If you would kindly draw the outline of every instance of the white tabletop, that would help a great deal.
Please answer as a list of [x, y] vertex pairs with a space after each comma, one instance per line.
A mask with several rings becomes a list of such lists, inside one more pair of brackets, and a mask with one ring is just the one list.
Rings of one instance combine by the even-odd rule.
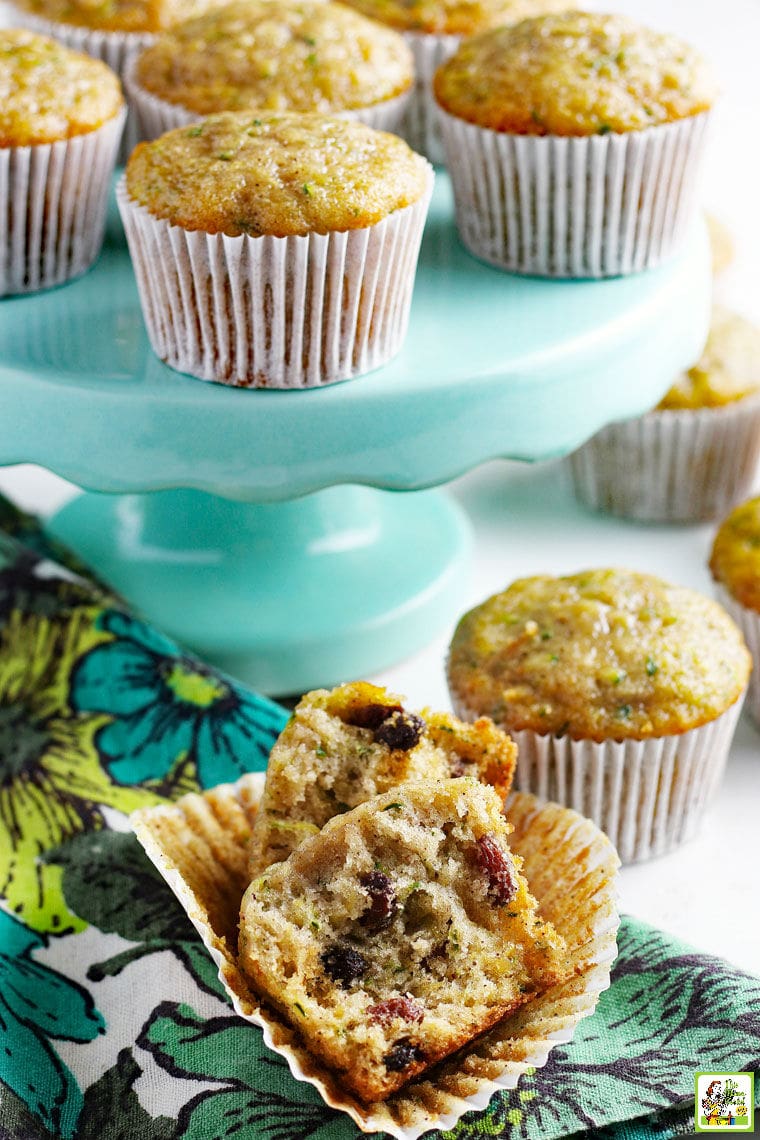
[[[462, 612], [523, 574], [569, 572], [595, 566], [624, 565], [710, 592], [706, 561], [713, 530], [710, 526], [671, 528], [641, 526], [590, 514], [576, 505], [559, 463], [527, 467], [497, 461], [457, 481], [450, 489], [469, 514], [475, 527], [476, 547], [470, 590], [462, 602]], [[737, 733], [722, 786], [707, 810], [699, 837], [672, 854], [622, 871], [622, 908], [746, 969], [760, 973], [760, 925], [756, 905], [760, 850], [760, 735], [744, 717]], [[760, 4], [755, 0], [619, 0], [607, 7], [625, 11], [651, 25], [683, 34], [714, 59], [725, 91], [717, 116], [703, 192], [704, 204], [731, 229], [737, 244], [737, 258], [716, 286], [719, 297], [760, 322], [760, 212], [757, 207], [760, 166], [757, 125], [760, 102], [757, 92], [757, 46], [760, 42]], [[401, 692], [416, 706], [450, 707], [442, 665], [453, 626], [419, 655], [375, 678]], [[0, 471], [0, 490], [28, 509], [47, 512], [65, 501], [75, 490], [39, 468], [23, 466]]]

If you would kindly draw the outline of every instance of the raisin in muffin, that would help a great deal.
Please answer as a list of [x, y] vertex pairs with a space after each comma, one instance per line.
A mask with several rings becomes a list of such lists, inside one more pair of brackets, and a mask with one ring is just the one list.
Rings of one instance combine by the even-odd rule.
[[456, 712], [468, 719], [487, 714], [514, 736], [519, 750], [515, 786], [570, 806], [594, 819], [616, 844], [624, 862], [667, 851], [694, 833], [723, 769], [752, 664], [740, 631], [722, 607], [695, 591], [672, 585], [650, 575], [624, 570], [593, 570], [560, 578], [542, 576], [520, 580], [463, 616], [453, 637], [448, 664], [449, 685]]
[[[486, 31], [463, 42], [456, 54], [438, 69], [433, 80], [455, 195], [459, 231], [466, 246], [477, 256], [503, 268], [547, 276], [601, 277], [629, 273], [653, 266], [676, 249], [693, 217], [695, 184], [708, 115], [717, 94], [713, 78], [698, 53], [677, 38], [654, 32], [622, 16], [565, 11]], [[536, 211], [520, 210], [517, 202], [536, 202]], [[485, 186], [499, 186], [499, 193], [485, 193]]]
[[678, 377], [656, 408], [645, 416], [607, 425], [567, 460], [578, 499], [588, 506], [623, 517], [660, 522], [689, 522], [720, 517], [750, 491], [760, 455], [760, 330], [739, 314], [715, 305], [707, 344], [699, 361], [690, 370]]
[[324, 0], [282, 0], [274, 8], [269, 0], [238, 0], [173, 27], [133, 61], [126, 79], [127, 91], [139, 114], [143, 138], [154, 138], [167, 130], [216, 112], [268, 110], [346, 114], [380, 129], [394, 130], [399, 123], [414, 76], [412, 55], [400, 34], [342, 5]]
[[286, 861], [273, 866], [252, 882], [241, 903], [239, 962], [256, 986], [300, 1033], [310, 1051], [336, 1070], [342, 1082], [366, 1103], [384, 1099], [411, 1078], [472, 1039], [540, 991], [558, 982], [566, 969], [564, 940], [537, 915], [536, 904], [519, 872], [520, 860], [508, 850], [508, 829], [498, 794], [473, 779], [408, 783], [331, 820], [320, 833], [305, 841]]
[[273, 862], [287, 858], [303, 839], [318, 832], [331, 818], [405, 781], [443, 779], [469, 774], [493, 785], [503, 800], [509, 790], [517, 752], [512, 741], [485, 717], [469, 725], [445, 713], [423, 712], [422, 716], [404, 709], [401, 698], [365, 681], [342, 685], [331, 692], [320, 690], [305, 695], [273, 748], [269, 759], [264, 792], [253, 827], [251, 847], [251, 875], [257, 875]]
[[760, 725], [760, 498], [755, 497], [734, 508], [721, 524], [714, 539], [709, 564], [719, 599], [740, 627], [752, 655], [754, 666], [749, 688], [748, 709], [755, 723]]
[[398, 137], [355, 122], [317, 114], [258, 112], [254, 115], [228, 112], [210, 116], [194, 126], [176, 129], [135, 149], [117, 196], [137, 277], [143, 311], [154, 351], [175, 369], [201, 378], [243, 387], [305, 388], [345, 379], [379, 368], [400, 350], [407, 328], [417, 257], [432, 187], [430, 166]]
[[26, 30], [4, 29], [0, 31], [0, 164], [6, 193], [0, 203], [2, 218], [0, 246], [0, 294], [29, 292], [61, 283], [85, 271], [96, 258], [102, 243], [108, 192], [124, 120], [124, 103], [118, 79], [103, 63], [69, 50], [53, 40]]

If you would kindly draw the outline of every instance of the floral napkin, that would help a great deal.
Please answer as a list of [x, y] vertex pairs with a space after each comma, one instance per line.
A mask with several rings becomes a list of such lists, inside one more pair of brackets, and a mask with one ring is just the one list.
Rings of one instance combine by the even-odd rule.
[[[293, 1081], [283, 1059], [264, 1048], [260, 1031], [234, 1015], [193, 927], [128, 830], [126, 815], [133, 809], [238, 778], [245, 771], [261, 768], [288, 714], [202, 663], [142, 621], [67, 552], [50, 544], [33, 519], [0, 500], [0, 1139], [7, 1140], [342, 1140], [359, 1135], [349, 1118], [326, 1107], [313, 1087]], [[593, 1018], [582, 1022], [571, 1045], [556, 1048], [545, 1067], [527, 1075], [516, 1090], [495, 1096], [486, 1111], [467, 1115], [448, 1136], [464, 1140], [499, 1137], [551, 1140], [580, 1133], [612, 1140], [650, 1140], [693, 1132], [694, 1071], [750, 1071], [760, 1065], [760, 980], [691, 950], [641, 922], [625, 919], [612, 983]]]

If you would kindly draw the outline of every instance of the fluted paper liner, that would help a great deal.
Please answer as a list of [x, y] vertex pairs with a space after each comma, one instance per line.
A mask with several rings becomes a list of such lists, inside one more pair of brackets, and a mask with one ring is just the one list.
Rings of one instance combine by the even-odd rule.
[[432, 83], [435, 70], [455, 53], [461, 42], [461, 36], [407, 31], [403, 35], [413, 54], [415, 74], [415, 84], [398, 132], [414, 150], [426, 156], [432, 162], [444, 165], [446, 158], [439, 121], [438, 109], [433, 94]]
[[691, 522], [721, 518], [738, 502], [746, 498], [752, 487], [760, 453], [760, 395], [754, 395], [722, 407], [687, 410], [663, 410], [606, 426], [567, 459], [577, 498], [590, 508], [641, 521], [662, 522]]
[[[704, 812], [722, 777], [745, 692], [722, 715], [707, 723], [683, 733], [641, 740], [604, 741], [578, 740], [525, 730], [508, 729], [519, 750], [513, 788], [561, 803], [591, 819], [612, 841], [623, 864], [642, 861], [664, 854], [692, 838], [698, 831]], [[465, 720], [475, 720], [477, 714], [452, 692], [454, 711]]]
[[426, 191], [416, 203], [398, 210], [373, 225], [355, 230], [285, 237], [211, 234], [183, 229], [157, 217], [130, 199], [123, 177], [116, 188], [118, 202], [137, 279], [143, 313], [153, 351], [171, 367], [197, 377], [242, 387], [295, 388], [317, 387], [370, 372], [388, 361], [400, 350], [407, 330], [418, 254], [434, 178], [430, 170]]
[[111, 179], [125, 116], [124, 109], [98, 128], [85, 134], [47, 144], [0, 148], [0, 295], [28, 293], [60, 284], [86, 271], [98, 255], [103, 241]]
[[[137, 121], [137, 136], [139, 141], [152, 141], [167, 131], [198, 122], [205, 117], [179, 104], [160, 98], [142, 86], [136, 76], [137, 54], [128, 59], [124, 74], [124, 87]], [[359, 109], [344, 111], [330, 111], [333, 116], [359, 121], [375, 129], [398, 133], [405, 114], [405, 110], [412, 96], [413, 88], [389, 99]]]
[[519, 136], [482, 128], [438, 109], [455, 200], [457, 226], [464, 245], [479, 258], [506, 270], [549, 277], [599, 278], [633, 273], [655, 266], [678, 247], [694, 217], [699, 173], [710, 112], [644, 130], [587, 137]]
[[238, 1015], [263, 1028], [265, 1043], [286, 1059], [294, 1078], [314, 1085], [329, 1106], [347, 1112], [362, 1131], [383, 1131], [402, 1140], [414, 1140], [430, 1129], [449, 1129], [465, 1112], [486, 1107], [494, 1091], [513, 1088], [527, 1068], [543, 1066], [553, 1046], [570, 1040], [578, 1022], [593, 1013], [600, 993], [609, 986], [610, 968], [616, 953], [617, 915], [615, 873], [619, 862], [612, 846], [590, 821], [554, 804], [541, 805], [533, 796], [515, 795], [508, 804], [507, 815], [513, 826], [511, 846], [524, 860], [523, 871], [543, 914], [565, 936], [575, 976], [543, 993], [467, 1047], [412, 1082], [383, 1103], [364, 1106], [338, 1084], [336, 1077], [303, 1047], [295, 1031], [272, 1010], [262, 1005], [237, 965], [237, 936], [239, 904], [248, 882], [247, 861], [251, 826], [263, 788], [264, 774], [250, 774], [233, 785], [223, 785], [202, 794], [189, 794], [173, 804], [134, 812], [131, 822], [139, 841], [182, 904], [219, 969], [219, 975]]
[[[131, 58], [155, 42], [156, 34], [146, 32], [121, 32], [95, 29], [46, 19], [21, 7], [10, 5], [15, 24], [51, 37], [73, 50], [83, 52], [107, 64], [123, 81], [128, 62]], [[131, 107], [125, 124], [117, 161], [123, 165], [138, 141], [137, 123]]]
[[717, 598], [733, 619], [741, 631], [751, 655], [753, 663], [747, 694], [747, 710], [758, 727], [760, 727], [760, 614], [739, 602], [721, 583], [715, 582], [715, 590]]

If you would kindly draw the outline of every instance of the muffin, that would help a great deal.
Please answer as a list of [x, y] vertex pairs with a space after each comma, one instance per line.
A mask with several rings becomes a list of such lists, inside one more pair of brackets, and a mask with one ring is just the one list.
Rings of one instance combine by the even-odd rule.
[[0, 167], [5, 191], [2, 197], [0, 295], [32, 292], [61, 283], [84, 272], [96, 258], [102, 245], [111, 175], [124, 122], [124, 103], [117, 77], [104, 64], [67, 49], [55, 41], [26, 30], [4, 29], [0, 31]]
[[716, 277], [721, 275], [734, 261], [735, 253], [735, 243], [730, 229], [718, 218], [708, 212], [705, 216], [710, 243], [713, 273]]
[[565, 944], [550, 924], [542, 921], [520, 871], [521, 861], [509, 849], [502, 801], [492, 789], [467, 778], [405, 784], [331, 820], [320, 833], [305, 841], [285, 862], [278, 863], [252, 882], [241, 901], [239, 962], [256, 987], [299, 1032], [310, 1051], [337, 1071], [341, 1081], [365, 1103], [383, 1100], [413, 1077], [475, 1037], [567, 973]]
[[566, 7], [565, 0], [347, 0], [352, 6], [374, 20], [379, 21], [401, 32], [413, 52], [416, 78], [413, 98], [407, 104], [400, 132], [413, 148], [437, 163], [444, 163], [445, 157], [432, 90], [432, 82], [435, 69], [455, 52], [463, 38], [489, 28], [517, 22], [529, 16], [548, 11], [563, 11]]
[[504, 269], [550, 277], [605, 277], [634, 272], [656, 265], [676, 248], [691, 221], [705, 131], [716, 90], [708, 69], [696, 52], [673, 36], [656, 33], [624, 17], [571, 11], [544, 15], [472, 36], [435, 74], [434, 85], [455, 197], [458, 229], [465, 245], [477, 256]]
[[[110, 0], [106, 3], [95, 3], [91, 0], [11, 0], [12, 15], [18, 24], [51, 36], [69, 48], [83, 52], [105, 63], [123, 79], [127, 65], [132, 56], [152, 43], [156, 35], [179, 20], [188, 19], [221, 0]], [[136, 120], [130, 112], [125, 128], [120, 160], [124, 162], [138, 140]]]
[[753, 498], [736, 507], [720, 525], [713, 544], [709, 564], [719, 599], [742, 631], [753, 658], [754, 668], [750, 683], [748, 697], [748, 709], [755, 723], [760, 727], [760, 498]]
[[589, 507], [623, 517], [652, 522], [689, 522], [718, 518], [751, 490], [760, 451], [760, 330], [737, 313], [715, 305], [708, 340], [699, 363], [678, 378], [655, 409], [643, 417], [607, 425], [568, 459], [577, 498]]
[[258, 875], [270, 864], [287, 858], [303, 839], [318, 832], [332, 817], [404, 782], [470, 775], [493, 785], [503, 800], [509, 791], [517, 753], [513, 742], [484, 717], [469, 725], [445, 713], [423, 712], [422, 716], [404, 708], [401, 698], [367, 682], [353, 682], [330, 691], [318, 690], [302, 698], [270, 754], [264, 791], [253, 827], [251, 846], [251, 875]]
[[720, 606], [695, 592], [634, 571], [607, 569], [560, 577], [541, 576], [519, 580], [466, 614], [455, 631], [448, 662], [449, 685], [456, 713], [468, 720], [486, 714], [513, 736], [519, 750], [515, 786], [572, 807], [593, 819], [612, 838], [624, 863], [661, 854], [692, 836], [721, 776], [752, 664], [739, 630]]
[[322, 0], [283, 0], [274, 7], [270, 0], [239, 0], [174, 27], [129, 64], [126, 89], [138, 112], [142, 137], [151, 139], [176, 126], [185, 125], [214, 112], [266, 110], [347, 114], [379, 129], [395, 130], [415, 78], [410, 50], [400, 35], [341, 5]]
[[419, 246], [432, 187], [432, 170], [400, 139], [357, 122], [315, 114], [260, 112], [255, 115], [225, 112], [172, 131], [135, 149], [117, 193], [150, 340], [156, 354], [177, 370], [205, 379], [242, 387], [302, 388], [320, 386], [368, 372], [387, 362], [400, 349], [406, 331]]

